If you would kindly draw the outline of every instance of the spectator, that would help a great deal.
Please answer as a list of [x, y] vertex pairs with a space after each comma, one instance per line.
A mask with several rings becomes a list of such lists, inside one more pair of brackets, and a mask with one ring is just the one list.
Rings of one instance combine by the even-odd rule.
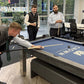
[[37, 6], [36, 5], [32, 5], [31, 10], [32, 11], [28, 13], [25, 17], [25, 21], [24, 21], [27, 26], [27, 30], [29, 35], [29, 40], [31, 41], [36, 39], [36, 34], [37, 36], [38, 29], [40, 25], [39, 21], [40, 23], [39, 18], [37, 12]]
[[48, 20], [48, 22], [50, 26], [50, 36], [60, 36], [62, 31], [61, 31], [63, 26], [64, 18], [63, 14], [62, 13], [58, 11], [58, 6], [57, 5], [53, 5], [53, 12], [49, 15]]

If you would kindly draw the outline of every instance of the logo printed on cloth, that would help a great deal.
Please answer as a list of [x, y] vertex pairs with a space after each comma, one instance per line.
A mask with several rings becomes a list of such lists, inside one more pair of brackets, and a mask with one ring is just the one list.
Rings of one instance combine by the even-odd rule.
[[57, 53], [60, 55], [63, 55], [68, 54], [74, 51], [75, 51], [81, 47], [78, 46], [76, 46], [70, 49], [68, 49], [66, 48], [65, 50], [61, 50]]
[[84, 55], [84, 51], [77, 51], [72, 54], [74, 54], [80, 56]]

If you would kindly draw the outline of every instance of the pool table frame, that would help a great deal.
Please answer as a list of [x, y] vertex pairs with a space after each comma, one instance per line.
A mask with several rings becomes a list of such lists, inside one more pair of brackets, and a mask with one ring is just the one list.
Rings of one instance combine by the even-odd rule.
[[[47, 80], [51, 82], [51, 84], [56, 84], [57, 82], [57, 80], [58, 80], [59, 83], [57, 84], [61, 84], [63, 82], [64, 82], [63, 84], [82, 84], [82, 83], [84, 79], [84, 65], [80, 64], [64, 58], [59, 56], [55, 56], [52, 54], [43, 50], [42, 48], [42, 50], [30, 49], [31, 50], [27, 50], [27, 53], [36, 57], [38, 58], [34, 60], [32, 60], [31, 65], [31, 77], [33, 77], [37, 74]], [[33, 43], [38, 41], [47, 40], [45, 39], [49, 39], [53, 38], [51, 39], [56, 39], [65, 41], [73, 43], [80, 45], [83, 45], [83, 43], [78, 42], [74, 41], [61, 38], [53, 37], [49, 37], [47, 38], [38, 40], [31, 42]], [[59, 73], [63, 72], [64, 74], [62, 75], [61, 75], [54, 70], [59, 69], [62, 71]], [[42, 74], [44, 73], [45, 74], [45, 72], [49, 73], [51, 73], [43, 76]], [[63, 75], [66, 74], [69, 76], [70, 75], [70, 79], [65, 76], [67, 75]], [[58, 79], [56, 80], [53, 78], [55, 77], [59, 78]], [[60, 80], [64, 80], [65, 81], [60, 81]], [[52, 68], [53, 66], [53, 70]], [[69, 74], [67, 74], [68, 72]], [[74, 81], [73, 79], [74, 77]], [[38, 61], [39, 60], [41, 61]], [[50, 67], [47, 67], [48, 66]], [[80, 80], [80, 83], [79, 82]]]
[[31, 63], [31, 78], [36, 77], [34, 76], [39, 76], [46, 80], [51, 84], [83, 84], [84, 82], [84, 80], [78, 77], [63, 70], [57, 67], [53, 66], [52, 65], [45, 62], [37, 58], [35, 59], [33, 59]]

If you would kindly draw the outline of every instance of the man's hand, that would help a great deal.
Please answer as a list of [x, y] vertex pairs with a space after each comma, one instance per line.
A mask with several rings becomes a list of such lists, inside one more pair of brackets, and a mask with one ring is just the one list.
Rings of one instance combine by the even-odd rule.
[[62, 23], [62, 20], [58, 20], [54, 23]]
[[0, 53], [1, 55], [1, 51]]
[[30, 23], [30, 25], [35, 26], [36, 26], [36, 25], [35, 21], [34, 23]]
[[34, 46], [36, 45], [33, 45], [29, 48], [27, 49], [43, 49], [44, 47], [40, 45]]

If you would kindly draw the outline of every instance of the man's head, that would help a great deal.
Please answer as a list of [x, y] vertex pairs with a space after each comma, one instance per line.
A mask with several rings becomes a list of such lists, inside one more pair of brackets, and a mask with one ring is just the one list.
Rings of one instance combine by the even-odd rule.
[[9, 27], [8, 34], [9, 36], [13, 36], [14, 37], [20, 33], [20, 29], [21, 31], [22, 29], [21, 25], [16, 22], [12, 22]]
[[36, 5], [32, 5], [31, 10], [34, 15], [37, 11], [37, 6]]
[[54, 13], [58, 13], [58, 7], [55, 3], [55, 5], [53, 5], [53, 11]]

